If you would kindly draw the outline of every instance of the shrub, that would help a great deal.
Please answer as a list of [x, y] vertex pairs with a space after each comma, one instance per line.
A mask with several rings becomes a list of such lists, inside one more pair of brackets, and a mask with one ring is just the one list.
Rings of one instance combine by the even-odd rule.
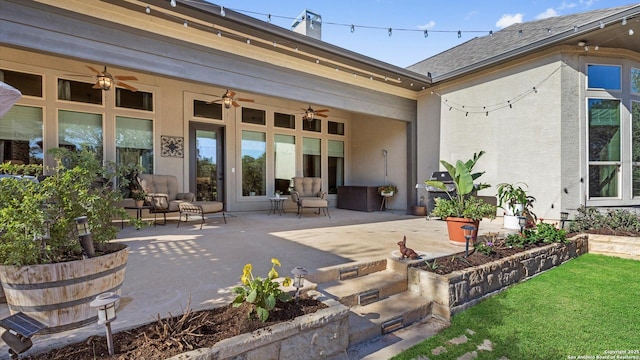
[[505, 240], [505, 245], [515, 247], [523, 247], [526, 245], [530, 245], [540, 243], [564, 243], [568, 242], [566, 235], [566, 231], [562, 229], [558, 229], [555, 225], [541, 222], [531, 229], [525, 229], [522, 234], [518, 233], [508, 235]]
[[569, 232], [578, 232], [593, 229], [605, 229], [613, 231], [620, 231], [636, 233], [640, 233], [640, 217], [636, 214], [627, 210], [619, 209], [610, 209], [605, 212], [600, 211], [598, 208], [581, 206], [578, 210], [574, 220], [570, 223]]

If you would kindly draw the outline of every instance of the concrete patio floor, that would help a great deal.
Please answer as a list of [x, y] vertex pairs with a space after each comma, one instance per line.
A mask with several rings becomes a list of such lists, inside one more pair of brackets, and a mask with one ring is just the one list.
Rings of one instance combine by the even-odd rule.
[[[408, 245], [427, 259], [460, 252], [462, 247], [449, 244], [446, 224], [442, 221], [407, 215], [398, 211], [372, 212], [359, 212], [331, 208], [331, 219], [306, 210], [301, 219], [293, 212], [280, 215], [263, 212], [245, 212], [231, 213], [225, 225], [220, 217], [209, 218], [201, 230], [198, 219], [177, 227], [177, 218], [170, 218], [167, 226], [150, 226], [137, 230], [131, 226], [125, 226], [114, 242], [125, 243], [131, 247], [117, 320], [111, 324], [114, 332], [135, 327], [161, 317], [180, 314], [190, 304], [196, 310], [228, 304], [233, 298], [231, 288], [238, 285], [244, 264], [252, 263], [255, 276], [266, 276], [271, 266], [270, 258], [278, 258], [283, 266], [277, 269], [282, 276], [289, 275], [290, 270], [301, 264], [312, 273], [324, 268], [348, 263], [374, 260], [397, 256], [397, 243], [406, 235]], [[92, 335], [104, 335], [104, 326], [95, 324], [57, 334], [34, 336], [34, 347], [24, 355], [82, 340]], [[502, 232], [502, 218], [491, 221], [485, 219], [480, 226], [480, 234], [488, 232]], [[0, 304], [0, 319], [9, 316], [6, 304]], [[8, 347], [2, 342], [0, 349], [0, 358], [8, 357]]]

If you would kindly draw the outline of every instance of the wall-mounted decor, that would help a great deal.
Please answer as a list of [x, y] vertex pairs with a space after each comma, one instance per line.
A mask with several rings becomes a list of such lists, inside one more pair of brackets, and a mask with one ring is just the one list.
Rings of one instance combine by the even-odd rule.
[[184, 138], [175, 136], [161, 136], [161, 157], [176, 157], [183, 158], [184, 154]]

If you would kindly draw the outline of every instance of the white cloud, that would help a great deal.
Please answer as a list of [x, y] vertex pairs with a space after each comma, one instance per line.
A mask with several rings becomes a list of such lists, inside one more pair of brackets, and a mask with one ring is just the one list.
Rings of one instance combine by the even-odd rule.
[[432, 29], [436, 25], [435, 21], [432, 20], [427, 23], [423, 25], [418, 25], [417, 28], [421, 30], [425, 30]]
[[515, 14], [504, 14], [496, 23], [496, 27], [500, 28], [501, 29], [507, 27], [516, 23], [522, 23], [523, 19], [523, 14], [519, 13]]
[[471, 20], [477, 13], [477, 11], [473, 10], [471, 11], [465, 16], [465, 20]]
[[580, 0], [580, 4], [587, 8], [591, 7], [597, 0]]
[[576, 3], [572, 2], [569, 2], [563, 1], [561, 5], [558, 8], [557, 6], [557, 10], [560, 10], [569, 9], [573, 8], [577, 6]]
[[558, 16], [558, 13], [552, 8], [548, 8], [543, 12], [539, 14], [534, 18], [537, 20], [544, 19], [552, 17]]

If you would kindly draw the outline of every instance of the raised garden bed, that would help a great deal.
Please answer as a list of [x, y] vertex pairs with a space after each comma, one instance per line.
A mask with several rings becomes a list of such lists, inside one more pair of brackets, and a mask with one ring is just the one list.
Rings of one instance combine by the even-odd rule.
[[482, 299], [511, 285], [529, 278], [588, 252], [588, 236], [582, 235], [571, 239], [569, 243], [556, 243], [523, 251], [507, 257], [480, 265], [454, 271], [446, 275], [442, 275], [416, 267], [408, 268], [408, 290], [419, 295], [433, 302], [432, 315], [448, 320], [453, 315], [475, 304]]

